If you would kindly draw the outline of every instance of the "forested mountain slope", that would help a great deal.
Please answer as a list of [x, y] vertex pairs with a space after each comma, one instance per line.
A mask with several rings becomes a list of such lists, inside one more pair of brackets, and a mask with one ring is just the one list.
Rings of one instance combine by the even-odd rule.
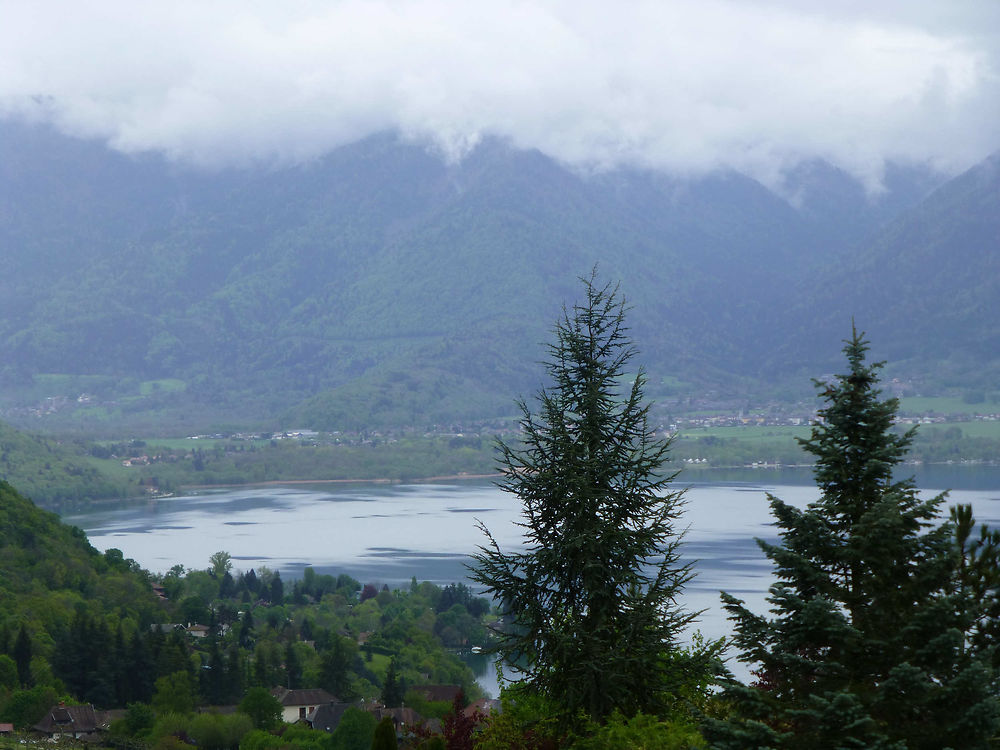
[[25, 626], [31, 638], [34, 654], [46, 662], [52, 660], [54, 641], [65, 632], [77, 611], [100, 617], [113, 611], [134, 629], [156, 620], [158, 609], [157, 600], [145, 575], [121, 558], [121, 552], [110, 551], [103, 555], [91, 546], [80, 529], [63, 524], [55, 514], [38, 508], [6, 482], [0, 480], [0, 652], [10, 649], [21, 625]]
[[[789, 175], [781, 195], [738, 173], [725, 172], [694, 178], [625, 170], [591, 175], [571, 171], [542, 154], [487, 140], [458, 165], [390, 134], [372, 137], [299, 167], [256, 167], [212, 173], [190, 170], [152, 157], [128, 157], [30, 125], [0, 122], [0, 251], [10, 272], [0, 275], [0, 378], [7, 407], [51, 395], [95, 395], [70, 423], [85, 426], [101, 419], [146, 426], [172, 413], [178, 424], [288, 423], [331, 429], [406, 423], [421, 424], [509, 413], [512, 396], [534, 390], [547, 326], [595, 263], [604, 278], [620, 279], [654, 398], [663, 382], [694, 392], [711, 388], [752, 390], [756, 378], [796, 367], [812, 375], [823, 363], [813, 341], [838, 340], [853, 311], [875, 337], [882, 318], [910, 318], [904, 294], [883, 298], [886, 308], [867, 309], [843, 274], [897, 272], [880, 261], [888, 234], [870, 249], [863, 239], [920, 199], [940, 178], [920, 169], [890, 168], [884, 194], [870, 195], [848, 176], [818, 161]], [[926, 326], [915, 358], [936, 359], [944, 339], [953, 344], [953, 359], [979, 357], [945, 329], [969, 324], [965, 312]], [[939, 205], [940, 221], [965, 213], [989, 214], [971, 198]], [[955, 296], [944, 277], [936, 293]], [[26, 422], [21, 412], [8, 409], [8, 419]]]
[[125, 497], [135, 493], [136, 488], [123, 479], [116, 482], [89, 463], [85, 445], [71, 442], [59, 442], [17, 429], [0, 421], [0, 480], [12, 483], [27, 497], [38, 503], [50, 503], [58, 499], [66, 507], [71, 507], [74, 503], [109, 497]]
[[818, 361], [822, 342], [833, 340], [852, 314], [884, 351], [893, 372], [916, 376], [926, 383], [974, 388], [994, 388], [1000, 368], [1000, 228], [1000, 156], [994, 156], [937, 189], [924, 200], [876, 233], [872, 239], [845, 257], [841, 265], [827, 271], [792, 312], [799, 323], [787, 333], [784, 344], [775, 341], [773, 369], [798, 351], [806, 360]]

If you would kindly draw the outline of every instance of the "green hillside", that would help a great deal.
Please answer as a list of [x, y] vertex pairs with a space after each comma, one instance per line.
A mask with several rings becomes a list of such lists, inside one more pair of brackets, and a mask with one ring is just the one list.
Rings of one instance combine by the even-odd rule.
[[[726, 362], [740, 359], [727, 327], [744, 328], [760, 318], [763, 298], [755, 295], [739, 316], [706, 301], [702, 290], [769, 281], [768, 267], [793, 268], [800, 229], [788, 204], [748, 178], [729, 173], [694, 184], [646, 174], [587, 177], [572, 173], [542, 155], [488, 142], [459, 166], [447, 166], [420, 147], [386, 136], [371, 138], [299, 169], [200, 176], [110, 154], [103, 163], [93, 146], [51, 136], [52, 144], [30, 143], [4, 165], [12, 210], [0, 216], [0, 233], [15, 271], [0, 281], [0, 338], [7, 352], [0, 374], [10, 398], [77, 397], [81, 391], [43, 392], [39, 372], [96, 380], [97, 398], [75, 410], [84, 424], [137, 425], [152, 411], [167, 417], [248, 419], [302, 412], [315, 397], [350, 400], [398, 372], [408, 372], [416, 386], [406, 408], [418, 423], [446, 416], [489, 416], [513, 394], [535, 388], [540, 345], [562, 302], [571, 298], [579, 276], [596, 264], [636, 303], [636, 332], [651, 360], [708, 382], [733, 379]], [[136, 382], [169, 378], [184, 382], [184, 388], [136, 398]], [[455, 409], [439, 394], [441, 380], [460, 383]], [[66, 182], [51, 201], [42, 192], [56, 187], [38, 172]], [[24, 154], [51, 144], [45, 158], [35, 165]], [[76, 426], [58, 413], [46, 419], [62, 428]], [[87, 231], [67, 239], [71, 226], [86, 221]], [[368, 419], [367, 410], [352, 410], [346, 419]], [[87, 203], [95, 204], [89, 219], [79, 215]]]
[[[0, 614], [4, 618], [36, 617], [46, 626], [64, 622], [77, 604], [97, 603], [110, 609], [121, 608], [137, 617], [149, 616], [156, 600], [144, 578], [135, 574], [127, 563], [118, 561], [112, 554], [103, 555], [91, 546], [80, 529], [63, 524], [57, 515], [39, 508], [7, 482], [0, 482], [0, 593]], [[45, 607], [34, 608], [33, 597], [57, 596], [62, 611], [47, 611]]]
[[654, 384], [670, 376], [687, 384], [687, 395], [763, 393], [801, 383], [831, 367], [833, 346], [853, 314], [905, 376], [925, 378], [936, 363], [945, 363], [935, 386], [975, 384], [991, 371], [996, 279], [995, 183], [987, 165], [946, 185], [913, 209], [940, 178], [917, 168], [890, 168], [884, 195], [869, 195], [846, 175], [818, 162], [789, 175], [783, 196], [736, 172], [692, 178], [628, 170], [597, 174], [576, 173], [542, 154], [487, 140], [459, 164], [447, 164], [421, 146], [385, 133], [294, 168], [195, 172], [150, 157], [130, 158], [29, 125], [0, 121], [0, 243], [9, 272], [0, 277], [0, 418], [64, 432], [121, 434], [189, 433], [241, 426], [274, 430], [289, 423], [330, 430], [407, 425], [423, 426], [509, 414], [511, 398], [535, 390], [549, 324], [564, 302], [573, 302], [578, 277], [597, 265], [603, 278], [621, 280], [637, 345]]
[[20, 680], [21, 684], [62, 688], [57, 673], [66, 656], [57, 645], [65, 639], [73, 619], [82, 616], [101, 618], [112, 612], [130, 635], [158, 619], [158, 604], [147, 577], [116, 551], [101, 554], [90, 545], [80, 529], [64, 525], [55, 514], [39, 509], [7, 482], [0, 481], [0, 653], [19, 655], [16, 641], [23, 630], [29, 642], [30, 678]]
[[41, 504], [57, 504], [69, 508], [75, 504], [103, 498], [124, 497], [136, 494], [137, 486], [127, 478], [112, 476], [106, 467], [99, 468], [90, 458], [87, 446], [82, 443], [67, 441], [58, 441], [18, 430], [0, 421], [0, 481], [6, 481], [15, 486], [26, 496]]
[[890, 364], [890, 372], [912, 378], [932, 393], [950, 388], [994, 390], [1000, 368], [1000, 250], [1000, 156], [994, 156], [937, 189], [917, 206], [904, 213], [812, 284], [810, 298], [794, 308], [795, 316], [780, 329], [781, 339], [773, 340], [772, 368], [776, 370], [795, 353], [807, 361], [816, 361], [822, 342], [834, 340], [852, 316], [880, 346]]

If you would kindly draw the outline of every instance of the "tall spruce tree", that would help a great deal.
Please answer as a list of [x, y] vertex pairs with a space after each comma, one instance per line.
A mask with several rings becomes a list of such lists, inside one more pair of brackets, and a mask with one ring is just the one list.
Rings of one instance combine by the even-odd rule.
[[959, 505], [951, 509], [951, 519], [955, 534], [955, 542], [958, 555], [958, 566], [955, 578], [955, 590], [963, 599], [970, 614], [971, 626], [969, 645], [972, 650], [989, 657], [994, 667], [1000, 667], [1000, 531], [979, 524], [979, 535], [973, 533], [977, 525], [970, 505]]
[[383, 704], [390, 708], [396, 708], [402, 705], [404, 697], [404, 689], [401, 681], [399, 677], [395, 657], [393, 657], [388, 665], [380, 696]]
[[30, 667], [33, 651], [31, 639], [24, 624], [22, 623], [13, 647], [12, 653], [17, 669], [18, 678], [21, 685], [26, 688], [30, 688], [33, 684]]
[[728, 721], [708, 721], [707, 736], [719, 748], [985, 748], [998, 727], [997, 682], [992, 666], [968, 647], [972, 620], [967, 599], [955, 590], [957, 558], [951, 525], [941, 522], [943, 495], [922, 500], [912, 480], [897, 480], [893, 472], [904, 458], [914, 433], [893, 431], [898, 400], [881, 398], [877, 375], [882, 363], [866, 364], [867, 340], [854, 329], [844, 348], [849, 368], [832, 383], [816, 382], [825, 403], [809, 439], [799, 442], [817, 458], [814, 472], [821, 498], [801, 511], [772, 496], [768, 498], [781, 535], [778, 545], [757, 541], [775, 567], [776, 583], [770, 588], [771, 619], [751, 613], [738, 598], [722, 594], [734, 625], [741, 660], [753, 666], [756, 682], [750, 687], [732, 683], [724, 693], [734, 712]]
[[615, 285], [596, 286], [593, 273], [585, 283], [586, 301], [565, 313], [557, 324], [546, 367], [552, 386], [539, 392], [537, 415], [521, 400], [522, 446], [499, 442], [502, 488], [523, 503], [525, 544], [523, 551], [504, 553], [486, 527], [480, 524], [488, 540], [476, 556], [471, 575], [501, 602], [505, 621], [513, 625], [502, 632], [498, 653], [523, 671], [523, 688], [546, 697], [565, 718], [583, 711], [601, 720], [613, 711], [662, 713], [694, 670], [677, 647], [679, 631], [693, 619], [676, 602], [692, 570], [679, 559], [680, 535], [676, 528], [682, 506], [682, 492], [669, 490], [673, 474], [663, 474], [670, 441], [657, 439], [648, 424], [649, 407], [643, 399], [644, 373], [640, 370], [632, 379], [629, 368], [636, 351], [627, 334], [624, 302]]

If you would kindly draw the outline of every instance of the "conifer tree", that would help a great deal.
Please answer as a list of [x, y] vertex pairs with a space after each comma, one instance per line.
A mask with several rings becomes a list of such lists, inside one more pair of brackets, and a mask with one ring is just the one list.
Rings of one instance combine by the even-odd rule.
[[331, 642], [329, 648], [321, 655], [319, 678], [320, 686], [343, 701], [351, 701], [355, 696], [352, 685], [350, 670], [356, 655], [356, 648], [352, 642], [334, 633], [330, 638]]
[[294, 647], [294, 642], [290, 641], [285, 645], [285, 664], [286, 684], [289, 689], [300, 689], [302, 685], [303, 670], [301, 662], [297, 653]]
[[613, 285], [595, 286], [594, 275], [585, 281], [586, 302], [565, 312], [557, 324], [546, 367], [553, 385], [539, 392], [537, 415], [520, 401], [523, 447], [500, 442], [502, 489], [518, 497], [524, 506], [525, 550], [506, 554], [483, 525], [488, 542], [475, 557], [472, 576], [501, 602], [505, 619], [514, 625], [503, 632], [498, 652], [524, 672], [526, 689], [546, 697], [564, 718], [583, 711], [601, 720], [617, 709], [626, 714], [664, 711], [681, 682], [691, 676], [691, 664], [683, 664], [677, 644], [679, 631], [693, 618], [675, 602], [691, 575], [690, 566], [679, 561], [680, 536], [675, 527], [681, 513], [682, 493], [669, 489], [673, 474], [663, 472], [670, 442], [656, 438], [648, 423], [649, 406], [643, 398], [644, 373], [640, 370], [632, 378], [629, 368], [636, 351], [627, 334], [624, 302]]
[[849, 368], [832, 383], [815, 382], [825, 403], [809, 439], [799, 442], [817, 458], [814, 473], [821, 497], [802, 511], [769, 497], [781, 540], [776, 545], [757, 541], [774, 566], [777, 583], [770, 588], [771, 619], [750, 612], [738, 598], [722, 594], [735, 626], [740, 658], [755, 668], [756, 681], [752, 686], [729, 685], [725, 695], [734, 711], [730, 721], [710, 721], [706, 732], [716, 747], [831, 748], [983, 748], [998, 728], [997, 682], [992, 667], [966, 647], [971, 621], [965, 598], [954, 593], [956, 554], [950, 525], [940, 523], [942, 496], [922, 500], [912, 480], [899, 480], [893, 475], [913, 439], [913, 430], [899, 434], [892, 429], [898, 400], [881, 398], [877, 375], [882, 363], [866, 364], [867, 340], [854, 329], [844, 348]]
[[386, 716], [376, 726], [371, 746], [371, 750], [395, 750], [398, 746], [395, 726], [391, 717]]
[[973, 534], [976, 524], [971, 505], [959, 505], [951, 509], [951, 520], [954, 528], [956, 549], [958, 554], [958, 567], [955, 578], [955, 590], [962, 598], [970, 614], [971, 630], [968, 641], [971, 649], [989, 658], [995, 667], [1000, 667], [1000, 531], [983, 525], [979, 525], [979, 535]]
[[128, 648], [128, 668], [126, 672], [126, 691], [125, 704], [136, 702], [148, 703], [152, 698], [155, 675], [155, 662], [151, 647], [137, 630], [131, 637]]
[[270, 590], [269, 594], [272, 605], [280, 605], [284, 603], [284, 590], [283, 583], [281, 579], [279, 571], [275, 571], [274, 575], [271, 581]]
[[32, 687], [32, 681], [30, 668], [30, 664], [33, 652], [31, 639], [24, 624], [22, 623], [13, 647], [12, 654], [17, 668], [18, 678], [21, 685], [26, 688]]
[[404, 692], [402, 684], [398, 676], [396, 661], [394, 656], [390, 661], [383, 684], [380, 696], [383, 704], [388, 707], [392, 708], [396, 708], [402, 705], [404, 697]]

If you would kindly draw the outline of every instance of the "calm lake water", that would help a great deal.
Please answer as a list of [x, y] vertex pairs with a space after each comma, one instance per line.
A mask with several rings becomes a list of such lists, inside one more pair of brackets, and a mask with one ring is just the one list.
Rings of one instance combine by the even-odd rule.
[[[521, 544], [519, 502], [486, 481], [458, 481], [445, 484], [408, 484], [303, 485], [230, 489], [145, 502], [104, 506], [63, 519], [82, 528], [97, 549], [117, 548], [151, 572], [164, 572], [177, 563], [189, 568], [208, 568], [210, 554], [220, 550], [229, 552], [237, 570], [266, 567], [279, 570], [286, 581], [300, 576], [303, 568], [310, 565], [319, 573], [347, 573], [364, 583], [406, 584], [414, 577], [441, 584], [467, 580], [466, 561], [484, 539], [476, 524], [481, 520], [505, 549], [512, 550]], [[817, 498], [808, 470], [739, 470], [726, 472], [687, 472], [675, 486], [687, 488], [683, 524], [687, 529], [683, 556], [695, 561], [696, 577], [686, 588], [683, 603], [689, 610], [705, 610], [697, 626], [709, 638], [730, 633], [718, 600], [722, 589], [748, 601], [754, 610], [763, 612], [771, 568], [753, 540], [776, 538], [768, 511], [767, 492], [799, 507]], [[953, 487], [947, 504], [972, 503], [978, 520], [1000, 526], [1000, 467], [912, 468], [918, 485], [929, 493]]]

